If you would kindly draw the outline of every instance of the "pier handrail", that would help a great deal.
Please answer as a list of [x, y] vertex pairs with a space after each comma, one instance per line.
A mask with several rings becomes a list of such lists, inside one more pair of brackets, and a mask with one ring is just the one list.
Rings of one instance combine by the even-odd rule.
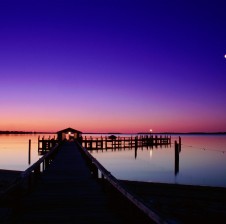
[[34, 174], [38, 174], [41, 172], [40, 167], [42, 163], [43, 165], [43, 172], [49, 164], [50, 161], [57, 151], [59, 147], [59, 144], [56, 144], [48, 153], [43, 156], [37, 161], [32, 165], [26, 169], [27, 170], [21, 172], [19, 176], [17, 177], [11, 185], [2, 192], [1, 191], [0, 199], [2, 200], [6, 197], [17, 188], [25, 181], [25, 179], [30, 177]]
[[56, 144], [54, 147], [43, 156], [31, 166], [21, 173], [21, 175], [20, 175], [22, 179], [27, 177], [27, 176], [31, 175], [33, 171], [35, 171], [38, 167], [39, 169], [40, 165], [46, 161], [46, 159], [50, 159], [53, 154], [57, 151], [59, 144]]
[[124, 196], [141, 211], [145, 214], [152, 220], [158, 224], [168, 224], [167, 220], [166, 220], [154, 211], [153, 211], [142, 202], [137, 196], [130, 192], [124, 187], [122, 185], [118, 180], [91, 155], [86, 148], [82, 147], [80, 143], [77, 142], [78, 145], [83, 153], [88, 157], [91, 162], [101, 173], [106, 180], [117, 190]]

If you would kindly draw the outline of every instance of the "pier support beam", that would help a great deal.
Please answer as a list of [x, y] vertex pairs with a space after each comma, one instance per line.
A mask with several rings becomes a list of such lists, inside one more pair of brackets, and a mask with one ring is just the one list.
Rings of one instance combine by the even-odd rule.
[[31, 139], [29, 139], [29, 143], [28, 152], [28, 163], [30, 166], [31, 160]]

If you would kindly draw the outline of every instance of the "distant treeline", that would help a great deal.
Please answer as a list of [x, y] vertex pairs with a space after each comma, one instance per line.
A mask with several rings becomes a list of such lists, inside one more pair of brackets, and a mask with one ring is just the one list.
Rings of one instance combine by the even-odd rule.
[[38, 132], [24, 131], [0, 131], [0, 134], [53, 134], [53, 132]]
[[226, 133], [226, 132], [169, 132], [155, 133], [141, 132], [136, 134], [156, 134], [161, 135], [159, 134], [166, 135], [225, 135]]
[[[144, 132], [132, 133], [128, 133], [110, 132], [106, 133], [90, 132], [84, 132], [81, 134], [103, 134], [107, 135], [111, 134], [118, 135], [124, 135], [122, 134], [132, 135], [136, 134], [141, 135], [147, 134], [160, 135], [225, 135], [226, 133], [226, 132], [160, 132], [156, 133], [152, 132]], [[56, 134], [56, 132], [38, 132], [32, 131], [34, 132], [28, 131], [0, 131], [0, 134]]]
[[149, 134], [156, 135], [223, 135], [221, 134], [225, 135], [226, 133], [226, 132], [145, 132], [131, 133], [127, 133], [111, 132], [84, 132], [81, 134], [90, 134], [90, 135], [94, 134], [98, 134], [111, 135], [111, 134], [118, 135], [151, 135]]

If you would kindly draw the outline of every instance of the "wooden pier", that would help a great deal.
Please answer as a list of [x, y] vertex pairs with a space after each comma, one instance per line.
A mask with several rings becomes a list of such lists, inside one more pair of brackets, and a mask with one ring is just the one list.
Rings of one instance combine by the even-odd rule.
[[[118, 149], [129, 149], [141, 147], [141, 148], [146, 147], [151, 147], [166, 146], [171, 145], [171, 136], [164, 136], [142, 135], [127, 137], [115, 136], [111, 136], [99, 137], [99, 138], [91, 136], [89, 137], [81, 137], [80, 141], [79, 141], [83, 147], [84, 147], [88, 150], [106, 150], [113, 149], [111, 150]], [[48, 139], [38, 137], [38, 147], [39, 155], [43, 155], [59, 142], [58, 139], [52, 138], [53, 139], [48, 138]]]
[[64, 141], [58, 146], [53, 147], [50, 151], [20, 175], [20, 176], [11, 187], [1, 194], [1, 206], [5, 205], [12, 208], [12, 214], [5, 223], [113, 223], [167, 223], [166, 220], [154, 211], [150, 210], [141, 200], [130, 192], [115, 178], [84, 148], [80, 144], [73, 141]]
[[45, 154], [52, 148], [57, 144], [60, 142], [56, 139], [55, 140], [55, 136], [54, 138], [50, 138], [50, 137], [47, 139], [44, 138], [44, 135], [41, 139], [39, 135], [38, 140], [38, 153], [39, 155], [43, 155]]
[[171, 137], [165, 136], [158, 136], [148, 135], [142, 136], [144, 135], [138, 135], [140, 136], [130, 137], [122, 137], [118, 136], [106, 137], [108, 136], [97, 138], [93, 138], [91, 135], [89, 138], [85, 136], [82, 140], [82, 146], [86, 148], [88, 150], [108, 149], [127, 148], [150, 147], [163, 145], [167, 145], [171, 144]]

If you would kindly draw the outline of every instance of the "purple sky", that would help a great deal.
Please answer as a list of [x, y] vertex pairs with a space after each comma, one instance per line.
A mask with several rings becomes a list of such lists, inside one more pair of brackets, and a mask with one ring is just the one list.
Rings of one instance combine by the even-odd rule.
[[152, 128], [154, 132], [167, 131], [226, 131], [226, 60], [224, 56], [226, 52], [226, 2], [217, 0], [211, 1], [203, 1], [155, 0], [140, 1], [109, 0], [97, 1], [38, 0], [20, 1], [0, 0], [0, 113], [1, 117], [0, 130], [43, 130], [56, 131], [70, 126], [85, 132], [92, 131], [110, 131], [131, 132], [148, 131]]

